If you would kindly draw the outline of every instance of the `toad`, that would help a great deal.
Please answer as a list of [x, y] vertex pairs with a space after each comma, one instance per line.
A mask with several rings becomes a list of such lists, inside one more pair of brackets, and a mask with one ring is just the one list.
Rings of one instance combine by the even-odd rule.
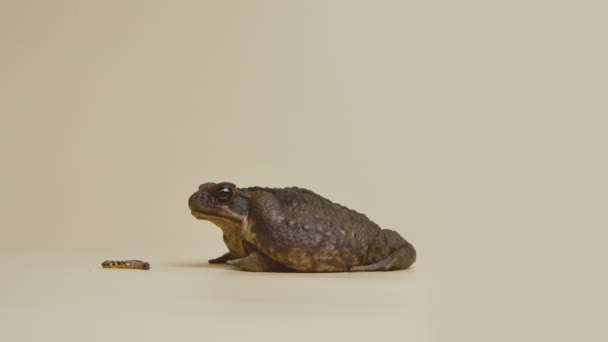
[[189, 199], [189, 207], [194, 218], [212, 222], [223, 230], [223, 238], [229, 252], [208, 262], [212, 264], [220, 263], [233, 265], [244, 271], [268, 272], [285, 271], [310, 272], [382, 271], [406, 269], [416, 261], [416, 252], [413, 246], [395, 231], [381, 228], [364, 215], [327, 199], [309, 190], [295, 187], [287, 188], [270, 188], [256, 187], [238, 188], [230, 182], [216, 183], [204, 183]]

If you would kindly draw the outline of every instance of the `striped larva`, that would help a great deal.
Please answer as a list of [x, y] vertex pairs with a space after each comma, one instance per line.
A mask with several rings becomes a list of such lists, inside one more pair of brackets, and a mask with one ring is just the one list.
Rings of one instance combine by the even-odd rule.
[[102, 268], [110, 268], [133, 269], [137, 269], [146, 270], [150, 269], [150, 265], [148, 262], [144, 262], [139, 260], [125, 260], [121, 261], [111, 260], [107, 260], [102, 263]]

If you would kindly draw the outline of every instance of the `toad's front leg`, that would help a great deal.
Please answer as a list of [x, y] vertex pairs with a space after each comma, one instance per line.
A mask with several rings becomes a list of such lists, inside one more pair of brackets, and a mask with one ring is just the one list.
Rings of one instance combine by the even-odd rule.
[[228, 252], [219, 257], [212, 259], [208, 260], [209, 264], [226, 264], [228, 261], [236, 259], [233, 257], [231, 252]]

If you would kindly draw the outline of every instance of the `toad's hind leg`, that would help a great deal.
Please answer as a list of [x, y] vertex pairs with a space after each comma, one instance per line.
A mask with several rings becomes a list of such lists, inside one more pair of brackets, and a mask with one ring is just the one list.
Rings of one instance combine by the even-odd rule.
[[234, 260], [227, 261], [227, 263], [233, 265], [237, 266], [240, 270], [254, 272], [281, 272], [290, 271], [292, 270], [283, 265], [277, 262], [261, 252], [255, 251], [246, 257]]
[[350, 271], [382, 271], [397, 270], [406, 269], [414, 263], [416, 259], [416, 252], [413, 246], [408, 243], [407, 245], [396, 250], [391, 253], [385, 258], [373, 264], [361, 266], [355, 266], [350, 269]]

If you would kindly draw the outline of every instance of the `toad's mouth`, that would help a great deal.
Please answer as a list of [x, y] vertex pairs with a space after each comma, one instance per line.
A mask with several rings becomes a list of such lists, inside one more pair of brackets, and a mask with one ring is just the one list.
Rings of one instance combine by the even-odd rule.
[[203, 219], [216, 218], [217, 216], [217, 214], [213, 213], [209, 213], [198, 210], [191, 210], [191, 214], [196, 218], [199, 219]]
[[191, 214], [197, 219], [202, 220], [206, 220], [210, 221], [219, 220], [233, 222], [237, 221], [238, 222], [242, 221], [245, 218], [239, 215], [230, 212], [212, 211], [191, 210]]

